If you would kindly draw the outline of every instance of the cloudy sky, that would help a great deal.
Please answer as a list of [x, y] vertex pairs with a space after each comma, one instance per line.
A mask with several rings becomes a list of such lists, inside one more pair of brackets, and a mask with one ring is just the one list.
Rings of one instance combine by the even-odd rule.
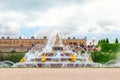
[[97, 39], [106, 38], [106, 37], [111, 38], [111, 41], [113, 41], [117, 36], [120, 40], [120, 4], [119, 6], [120, 0], [11, 0], [0, 0], [0, 32], [1, 36], [30, 36], [32, 35], [37, 36], [41, 36], [45, 35], [49, 36], [49, 35], [52, 31], [57, 29], [58, 30], [62, 32], [63, 32], [64, 35], [69, 36], [74, 36], [77, 38], [81, 38], [87, 35], [88, 41], [93, 38]]

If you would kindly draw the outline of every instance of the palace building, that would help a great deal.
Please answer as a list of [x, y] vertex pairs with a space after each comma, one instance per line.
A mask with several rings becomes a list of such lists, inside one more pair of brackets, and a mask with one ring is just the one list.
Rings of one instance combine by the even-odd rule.
[[[45, 35], [43, 38], [35, 38], [33, 35], [29, 40], [27, 37], [27, 39], [20, 37], [16, 39], [15, 39], [8, 37], [1, 37], [0, 42], [0, 51], [3, 52], [10, 52], [14, 50], [17, 52], [22, 52], [30, 50], [31, 48], [38, 44], [39, 44], [39, 45], [42, 49], [47, 43], [48, 39]], [[86, 37], [82, 39], [76, 39], [75, 37], [71, 38], [69, 37], [66, 39], [62, 39], [62, 41], [64, 45], [68, 45], [72, 47], [79, 46], [83, 46], [81, 47], [86, 48], [87, 44], [87, 42]]]

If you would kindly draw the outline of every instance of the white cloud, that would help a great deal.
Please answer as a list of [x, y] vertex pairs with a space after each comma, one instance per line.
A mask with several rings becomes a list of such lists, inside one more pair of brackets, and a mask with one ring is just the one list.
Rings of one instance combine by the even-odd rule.
[[19, 13], [12, 11], [9, 11], [5, 12], [1, 12], [0, 15], [0, 34], [3, 35], [10, 35], [19, 34], [20, 31], [19, 30], [20, 27], [23, 26], [23, 18], [25, 18], [24, 14]]
[[[39, 21], [40, 25], [44, 26], [45, 25], [49, 26], [51, 29], [55, 29], [57, 28], [62, 30], [60, 31], [66, 31], [70, 30], [72, 32], [76, 32], [74, 31], [83, 33], [90, 32], [96, 32], [94, 33], [98, 32], [101, 33], [99, 32], [110, 31], [118, 31], [120, 30], [119, 25], [120, 27], [120, 15], [117, 15], [120, 13], [119, 6], [120, 8], [119, 4], [119, 0], [103, 0], [97, 1], [99, 0], [94, 0], [94, 1], [90, 3], [90, 2], [83, 5], [73, 4], [74, 5], [69, 5], [62, 7], [58, 7], [51, 9], [44, 13], [44, 14], [40, 19]], [[108, 25], [104, 24], [105, 22], [112, 23]], [[101, 23], [99, 24], [96, 23]]]
[[[20, 31], [18, 30], [22, 27], [41, 27], [39, 31], [34, 34], [37, 35], [49, 34], [52, 30], [57, 29], [58, 29], [66, 34], [77, 33], [79, 33], [84, 34], [89, 32], [100, 33], [100, 32], [102, 33], [108, 31], [120, 31], [120, 8], [119, 10], [120, 4], [119, 6], [120, 1], [118, 0], [91, 0], [91, 2], [87, 0], [85, 0], [85, 2], [84, 3], [80, 2], [77, 3], [77, 0], [74, 1], [72, 0], [68, 2], [67, 2], [63, 0], [58, 4], [57, 2], [53, 0], [53, 1], [49, 3], [49, 1], [46, 3], [50, 5], [45, 5], [46, 2], [43, 2], [43, 5], [35, 6], [35, 8], [39, 7], [43, 7], [47, 8], [45, 10], [41, 9], [42, 8], [36, 10], [30, 11], [30, 9], [27, 11], [26, 7], [25, 9], [20, 6], [18, 8], [17, 4], [14, 4], [14, 6], [16, 5], [18, 9], [21, 7], [23, 10], [23, 12], [20, 11], [15, 9], [4, 11], [3, 12], [4, 5], [2, 6], [0, 6], [0, 19], [1, 27], [5, 27], [6, 25], [9, 27], [8, 32], [7, 29], [5, 28], [4, 29], [0, 29], [1, 32], [1, 30], [5, 33], [10, 32], [16, 33], [14, 34], [19, 34]], [[9, 6], [8, 3], [5, 5]], [[53, 4], [55, 6], [50, 6]], [[36, 2], [39, 3], [39, 1]], [[64, 5], [61, 4], [65, 3], [64, 4]], [[31, 8], [30, 5], [29, 7]], [[84, 0], [80, 0], [82, 1]], [[55, 5], [56, 4], [58, 5]]]

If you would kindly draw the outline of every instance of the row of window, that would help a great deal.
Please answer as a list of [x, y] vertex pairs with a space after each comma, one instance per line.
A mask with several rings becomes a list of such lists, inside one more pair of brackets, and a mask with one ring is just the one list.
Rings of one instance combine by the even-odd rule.
[[[20, 43], [27, 44], [34, 43], [38, 43], [43, 44], [45, 42], [43, 41], [37, 41], [31, 42], [33, 41], [0, 41], [0, 44], [20, 44], [18, 43], [22, 44]], [[76, 44], [74, 45], [78, 44], [78, 42], [69, 42], [69, 44]], [[79, 44], [84, 44], [86, 42], [83, 41], [81, 42], [79, 42]]]
[[0, 41], [0, 44], [14, 44], [23, 43], [23, 44], [27, 43], [25, 44], [30, 43], [39, 43], [43, 44], [45, 42], [43, 41], [33, 41], [35, 42], [27, 41]]
[[[69, 44], [78, 44], [78, 42], [69, 42]], [[79, 44], [84, 44], [86, 42], [82, 41], [84, 42], [79, 42]]]

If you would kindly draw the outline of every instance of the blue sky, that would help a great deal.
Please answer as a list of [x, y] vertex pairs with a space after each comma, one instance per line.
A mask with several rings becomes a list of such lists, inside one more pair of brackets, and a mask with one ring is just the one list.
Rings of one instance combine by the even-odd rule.
[[89, 42], [93, 37], [97, 41], [99, 39], [101, 39], [106, 37], [110, 38], [111, 42], [113, 42], [116, 37], [120, 39], [120, 35], [119, 37], [120, 31], [120, 4], [119, 6], [120, 1], [118, 0], [11, 0], [13, 1], [7, 0], [0, 0], [0, 32], [1, 36], [31, 36], [33, 35], [37, 37], [44, 36], [49, 36], [52, 31], [57, 29], [58, 30], [62, 32], [66, 36], [73, 36], [81, 38], [87, 36]]
[[22, 35], [28, 37], [34, 35], [34, 33], [36, 33], [38, 31], [39, 27], [34, 27], [28, 28], [30, 27], [25, 27], [23, 28], [24, 27], [20, 28], [20, 35]]

